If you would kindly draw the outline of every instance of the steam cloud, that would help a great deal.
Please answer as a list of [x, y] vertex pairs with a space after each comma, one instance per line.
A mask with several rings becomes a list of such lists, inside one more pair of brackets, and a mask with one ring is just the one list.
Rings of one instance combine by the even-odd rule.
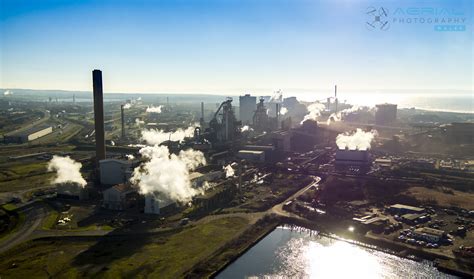
[[129, 160], [134, 160], [135, 158], [136, 157], [132, 154], [129, 154], [125, 155], [128, 161]]
[[299, 123], [302, 124], [307, 120], [316, 120], [321, 114], [321, 110], [322, 112], [325, 108], [325, 105], [321, 103], [312, 103], [314, 104], [310, 104], [307, 108], [308, 112], [308, 114], [304, 116], [304, 119]]
[[191, 182], [189, 176], [190, 171], [194, 170], [197, 166], [207, 164], [202, 152], [191, 149], [184, 151], [180, 151], [179, 155], [171, 154], [167, 147], [155, 145], [142, 148], [139, 152], [147, 161], [139, 167], [135, 168], [130, 182], [137, 184], [141, 194], [151, 194], [157, 196], [157, 199], [162, 202], [171, 200], [185, 203], [191, 201], [192, 197], [203, 192], [205, 188], [196, 189], [191, 186]]
[[249, 131], [253, 131], [253, 129], [247, 125], [243, 125], [245, 126], [241, 127], [241, 132]]
[[231, 165], [229, 165], [231, 164], [227, 165], [224, 167], [223, 168], [225, 172], [226, 178], [231, 177], [233, 177], [235, 174], [235, 172]]
[[149, 113], [158, 113], [158, 114], [162, 112], [162, 106], [160, 105], [156, 107], [153, 107], [155, 106], [147, 107], [146, 112]]
[[194, 136], [195, 125], [189, 127], [186, 129], [179, 129], [173, 132], [164, 132], [163, 130], [153, 129], [146, 130], [142, 130], [142, 140], [146, 141], [150, 145], [158, 145], [168, 140], [175, 141], [182, 141], [186, 138]]
[[129, 109], [133, 106], [129, 103], [126, 104], [122, 106], [124, 107], [122, 108], [127, 109]]
[[336, 138], [336, 143], [339, 149], [360, 150], [367, 150], [371, 148], [371, 142], [378, 134], [376, 130], [371, 130], [370, 132], [366, 132], [359, 128], [357, 128], [356, 132], [352, 133], [347, 133], [339, 134]]
[[14, 94], [13, 93], [13, 92], [9, 90], [5, 90], [7, 91], [4, 91], [3, 95], [6, 96]]
[[146, 123], [138, 118], [136, 118], [135, 121], [136, 125], [139, 126], [144, 124]]
[[341, 111], [337, 113], [332, 113], [329, 117], [327, 121], [327, 125], [330, 125], [331, 121], [337, 122], [342, 120], [342, 116], [344, 116], [356, 111], [363, 109], [363, 107], [353, 106], [350, 108], [348, 108]]
[[286, 114], [288, 111], [289, 110], [285, 107], [281, 107], [280, 111], [280, 115], [282, 115], [282, 116]]
[[88, 183], [85, 180], [82, 176], [80, 172], [82, 165], [81, 163], [75, 161], [68, 156], [64, 157], [56, 156], [55, 154], [48, 164], [48, 171], [56, 171], [56, 176], [53, 181], [54, 184], [71, 183], [75, 183], [83, 187]]

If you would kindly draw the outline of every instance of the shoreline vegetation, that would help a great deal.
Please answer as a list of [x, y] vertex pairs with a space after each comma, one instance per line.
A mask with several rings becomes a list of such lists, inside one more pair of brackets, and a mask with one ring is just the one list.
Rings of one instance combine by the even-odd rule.
[[213, 253], [210, 258], [204, 260], [198, 263], [189, 271], [185, 274], [184, 278], [213, 278], [234, 262], [279, 226], [289, 227], [293, 229], [315, 234], [356, 245], [416, 261], [425, 260], [433, 261], [435, 266], [439, 271], [453, 275], [470, 278], [474, 276], [473, 272], [463, 268], [454, 260], [446, 256], [429, 252], [419, 249], [405, 246], [395, 242], [380, 238], [369, 237], [365, 235], [360, 235], [348, 232], [326, 228], [325, 224], [313, 222], [305, 219], [278, 216], [273, 215], [267, 215], [249, 228], [238, 237], [230, 241], [225, 245]]

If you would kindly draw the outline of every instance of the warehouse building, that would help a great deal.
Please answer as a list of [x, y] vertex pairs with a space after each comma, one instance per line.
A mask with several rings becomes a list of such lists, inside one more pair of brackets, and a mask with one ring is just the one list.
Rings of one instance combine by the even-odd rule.
[[400, 204], [393, 204], [395, 205], [391, 205], [388, 209], [389, 212], [393, 214], [403, 215], [406, 214], [421, 214], [425, 212], [425, 209], [423, 208], [406, 205]]
[[123, 210], [128, 208], [135, 203], [138, 197], [137, 190], [132, 188], [129, 184], [120, 184], [109, 188], [103, 191], [103, 207], [107, 209], [118, 210]]
[[380, 104], [376, 105], [375, 122], [378, 125], [388, 125], [392, 124], [396, 122], [397, 116], [397, 105], [395, 104], [390, 104], [386, 103], [384, 104]]
[[265, 153], [264, 151], [248, 150], [240, 150], [239, 152], [238, 150], [237, 156], [239, 159], [243, 159], [251, 162], [264, 163], [265, 161]]
[[133, 168], [136, 164], [135, 162], [127, 160], [109, 159], [101, 160], [99, 163], [100, 167], [100, 180], [101, 184], [106, 185], [114, 185], [118, 184], [125, 183], [129, 180], [133, 172]]
[[362, 167], [364, 166], [368, 166], [371, 164], [370, 159], [369, 152], [366, 150], [355, 150], [343, 149], [339, 149], [336, 151], [335, 158], [335, 162], [336, 166], [358, 166]]
[[47, 135], [53, 132], [53, 130], [52, 126], [37, 126], [21, 131], [17, 132], [13, 132], [9, 134], [4, 135], [4, 143], [15, 143], [19, 144], [29, 142]]

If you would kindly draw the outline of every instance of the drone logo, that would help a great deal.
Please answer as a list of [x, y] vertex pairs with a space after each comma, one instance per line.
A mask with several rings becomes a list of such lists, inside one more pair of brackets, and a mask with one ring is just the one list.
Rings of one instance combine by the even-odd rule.
[[389, 29], [390, 25], [388, 19], [388, 10], [385, 8], [381, 7], [377, 9], [373, 7], [368, 7], [366, 13], [367, 18], [366, 25], [367, 29], [372, 30], [381, 30], [385, 31]]

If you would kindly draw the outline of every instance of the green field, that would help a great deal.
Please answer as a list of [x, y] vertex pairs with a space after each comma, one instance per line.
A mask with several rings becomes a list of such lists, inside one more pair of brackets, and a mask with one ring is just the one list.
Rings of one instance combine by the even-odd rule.
[[151, 236], [132, 236], [126, 239], [110, 239], [95, 241], [78, 240], [62, 241], [36, 241], [24, 244], [0, 257], [0, 269], [2, 273], [2, 278], [28, 278], [33, 275], [38, 278], [54, 277], [67, 278], [79, 276], [84, 277], [117, 278], [123, 277], [178, 278], [196, 264], [210, 257], [216, 250], [248, 228], [249, 224], [246, 219], [237, 217], [227, 217], [188, 227], [179, 232], [162, 234]]

